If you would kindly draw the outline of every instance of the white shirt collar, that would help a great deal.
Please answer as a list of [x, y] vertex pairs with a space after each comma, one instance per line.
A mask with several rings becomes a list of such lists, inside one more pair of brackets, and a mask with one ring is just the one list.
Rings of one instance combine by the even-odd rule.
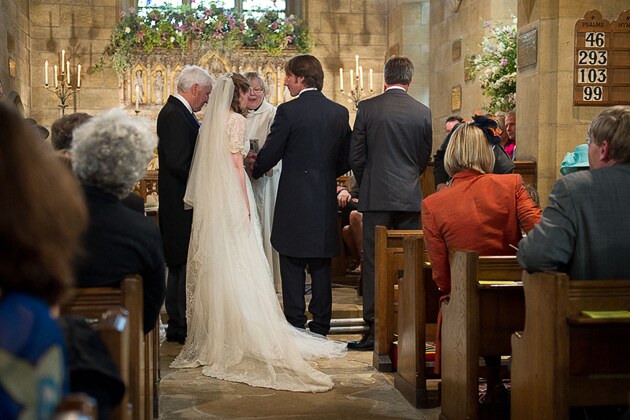
[[298, 98], [303, 92], [317, 90], [317, 88], [313, 87], [309, 87], [311, 88], [306, 88], [300, 91], [298, 95]]
[[189, 112], [193, 113], [192, 107], [191, 106], [187, 100], [181, 95], [178, 93], [173, 94], [174, 97], [181, 101], [188, 110]]
[[391, 90], [396, 89], [402, 90], [406, 92], [404, 88], [400, 86], [388, 86], [386, 90], [387, 91]]

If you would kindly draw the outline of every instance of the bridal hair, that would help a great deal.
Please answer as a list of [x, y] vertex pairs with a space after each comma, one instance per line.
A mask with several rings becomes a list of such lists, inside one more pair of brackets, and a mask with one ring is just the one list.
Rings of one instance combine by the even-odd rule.
[[71, 284], [73, 276], [73, 261], [80, 247], [81, 236], [87, 224], [87, 212], [77, 180], [62, 164], [55, 154], [40, 147], [41, 142], [33, 131], [15, 110], [4, 104], [0, 104], [0, 130], [2, 137], [0, 148], [0, 240], [0, 291], [4, 294], [11, 292], [20, 292], [41, 298], [51, 305], [59, 302]]
[[177, 87], [177, 92], [189, 92], [193, 85], [197, 84], [201, 86], [208, 86], [213, 85], [214, 81], [212, 77], [206, 70], [198, 66], [194, 65], [186, 65], [181, 72], [178, 80]]
[[57, 151], [70, 149], [72, 142], [72, 137], [74, 129], [81, 125], [93, 117], [86, 113], [74, 113], [72, 114], [66, 115], [58, 119], [52, 124], [51, 131], [52, 132], [51, 141], [53, 149]]
[[285, 65], [285, 73], [299, 77], [304, 77], [303, 85], [307, 88], [315, 88], [320, 91], [321, 91], [323, 87], [324, 73], [320, 61], [314, 56], [308, 54], [298, 55], [290, 59]]
[[235, 112], [240, 114], [246, 116], [248, 111], [247, 109], [240, 106], [240, 93], [248, 94], [250, 87], [249, 81], [242, 75], [238, 73], [232, 73], [231, 76], [234, 86], [234, 91], [232, 100], [231, 105], [231, 109]]
[[105, 192], [121, 198], [125, 196], [130, 192], [131, 188], [146, 172], [146, 166], [153, 155], [156, 145], [156, 140], [147, 121], [129, 117], [123, 110], [113, 109], [104, 112], [74, 130], [72, 150], [72, 168], [82, 184], [96, 187]]
[[495, 163], [495, 157], [491, 147], [482, 129], [472, 124], [459, 124], [454, 130], [446, 150], [444, 160], [444, 166], [448, 174], [452, 177], [457, 173], [467, 169], [475, 170], [481, 173], [491, 173]]

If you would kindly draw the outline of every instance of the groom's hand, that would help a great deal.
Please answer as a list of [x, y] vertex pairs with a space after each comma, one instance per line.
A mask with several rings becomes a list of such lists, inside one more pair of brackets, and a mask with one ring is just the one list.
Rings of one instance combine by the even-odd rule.
[[253, 166], [256, 160], [257, 154], [253, 151], [249, 151], [244, 160], [245, 168], [247, 173], [251, 176], [253, 170]]

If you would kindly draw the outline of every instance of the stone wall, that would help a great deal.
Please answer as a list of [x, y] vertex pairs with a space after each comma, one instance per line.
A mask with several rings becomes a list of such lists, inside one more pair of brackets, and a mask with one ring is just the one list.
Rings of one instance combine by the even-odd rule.
[[52, 68], [54, 64], [60, 65], [60, 50], [66, 50], [66, 58], [74, 72], [78, 63], [82, 65], [81, 90], [69, 101], [66, 113], [79, 111], [95, 114], [104, 109], [118, 106], [118, 77], [108, 68], [102, 71], [95, 71], [91, 68], [96, 64], [109, 41], [112, 29], [116, 23], [120, 12], [120, 0], [100, 0], [96, 2], [89, 0], [30, 0], [30, 28], [31, 44], [30, 61], [32, 76], [32, 88], [33, 116], [43, 124], [49, 126], [59, 115], [59, 101], [56, 96], [44, 88], [44, 61], [49, 60], [49, 84], [53, 83]]
[[[452, 1], [432, 0], [431, 4], [430, 81], [430, 100], [433, 117], [434, 150], [440, 145], [445, 136], [444, 125], [446, 118], [454, 113], [468, 118], [476, 112], [484, 112], [483, 106], [489, 101], [482, 95], [480, 83], [476, 79], [466, 80], [465, 75], [466, 58], [482, 51], [479, 45], [484, 35], [484, 21], [491, 21], [499, 24], [512, 22], [512, 15], [517, 15], [517, 0], [474, 0]], [[461, 88], [461, 109], [452, 111], [452, 88]]]
[[29, 0], [1, 0], [0, 5], [0, 81], [2, 83], [3, 93], [2, 102], [14, 102], [18, 108], [28, 116], [30, 112], [31, 103], [30, 98], [30, 88], [31, 70], [29, 65], [31, 42], [29, 34]]
[[574, 64], [574, 29], [576, 21], [583, 18], [586, 11], [593, 9], [599, 10], [605, 18], [611, 21], [617, 18], [622, 11], [629, 8], [628, 0], [609, 0], [604, 2], [595, 0], [530, 0], [519, 2], [519, 33], [527, 32], [533, 29], [538, 29], [538, 59], [535, 65], [524, 68], [519, 71], [517, 81], [517, 133], [519, 153], [522, 157], [535, 159], [538, 163], [538, 188], [543, 206], [547, 204], [547, 197], [556, 179], [560, 177], [559, 168], [564, 155], [585, 141], [587, 129], [591, 121], [603, 108], [587, 106], [574, 106], [572, 92]]

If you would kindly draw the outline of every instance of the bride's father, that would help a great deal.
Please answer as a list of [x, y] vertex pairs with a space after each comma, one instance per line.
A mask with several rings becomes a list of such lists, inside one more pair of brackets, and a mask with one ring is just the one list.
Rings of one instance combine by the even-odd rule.
[[271, 243], [280, 255], [284, 313], [289, 323], [298, 328], [304, 328], [306, 323], [304, 294], [305, 286], [305, 270], [307, 266], [312, 279], [312, 297], [308, 311], [314, 316], [309, 330], [325, 336], [329, 331], [332, 307], [331, 277], [331, 258], [339, 253], [337, 221], [336, 178], [349, 170], [348, 158], [350, 137], [349, 116], [346, 108], [327, 99], [321, 92], [324, 76], [322, 66], [318, 59], [310, 55], [295, 56], [285, 64], [285, 85], [296, 99], [279, 105], [270, 133], [253, 166], [253, 176], [256, 180], [282, 160], [283, 169], [279, 183], [271, 239]]
[[157, 122], [159, 169], [158, 181], [159, 197], [159, 223], [164, 245], [164, 251], [168, 272], [165, 306], [168, 314], [167, 340], [183, 343], [186, 336], [186, 263], [192, 220], [192, 210], [185, 210], [183, 200], [194, 150], [199, 129], [199, 122], [194, 114], [200, 110], [207, 103], [212, 87], [213, 80], [207, 71], [197, 66], [186, 66], [181, 72], [177, 86], [177, 94], [170, 96], [159, 114]]

